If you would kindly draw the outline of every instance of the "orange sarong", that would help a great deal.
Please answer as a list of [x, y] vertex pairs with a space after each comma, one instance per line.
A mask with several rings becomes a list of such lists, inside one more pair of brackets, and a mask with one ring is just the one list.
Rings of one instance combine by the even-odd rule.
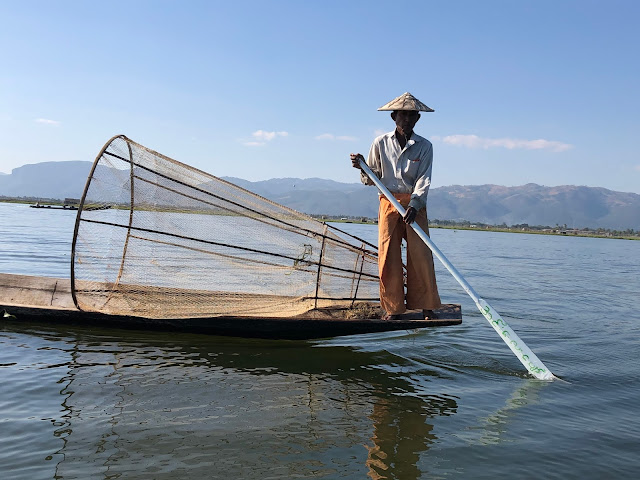
[[[389, 314], [400, 314], [408, 310], [425, 309], [432, 310], [440, 307], [441, 303], [437, 288], [432, 252], [412, 228], [406, 225], [394, 206], [384, 197], [380, 197], [378, 228], [379, 232], [378, 245], [381, 307]], [[407, 244], [407, 280], [406, 307], [402, 263], [401, 244], [404, 238]], [[415, 221], [429, 236], [426, 209], [421, 209], [417, 214]], [[393, 194], [405, 209], [410, 201], [411, 194]]]

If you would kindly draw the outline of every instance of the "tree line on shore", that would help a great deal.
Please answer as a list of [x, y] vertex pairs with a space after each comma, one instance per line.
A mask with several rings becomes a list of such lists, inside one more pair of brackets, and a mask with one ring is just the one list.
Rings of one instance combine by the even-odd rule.
[[[619, 238], [635, 238], [640, 239], [640, 230], [631, 229], [621, 230], [602, 228], [569, 228], [567, 224], [551, 226], [545, 225], [530, 225], [526, 223], [508, 225], [504, 223], [497, 225], [489, 224], [478, 222], [473, 222], [466, 220], [452, 220], [430, 219], [429, 224], [430, 228], [440, 228], [493, 231], [502, 231], [506, 232], [550, 234]], [[312, 216], [323, 221], [357, 223], [377, 223], [377, 219], [364, 217], [354, 216], [349, 217], [329, 215]]]

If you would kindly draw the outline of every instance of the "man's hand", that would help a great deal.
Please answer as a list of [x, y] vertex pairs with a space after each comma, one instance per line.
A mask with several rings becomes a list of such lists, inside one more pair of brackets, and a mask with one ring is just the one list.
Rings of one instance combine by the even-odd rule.
[[408, 207], [403, 218], [404, 221], [406, 225], [413, 223], [415, 219], [417, 214], [417, 210], [413, 207]]
[[352, 154], [354, 153], [350, 154], [351, 161], [354, 168], [361, 169], [360, 162], [360, 160], [364, 160], [364, 159], [363, 155], [359, 154]]

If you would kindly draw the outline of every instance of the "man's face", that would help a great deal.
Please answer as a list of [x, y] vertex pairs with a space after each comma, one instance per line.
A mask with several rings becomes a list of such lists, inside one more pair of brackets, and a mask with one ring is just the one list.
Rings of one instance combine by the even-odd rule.
[[419, 119], [420, 115], [418, 111], [407, 111], [401, 110], [392, 112], [391, 117], [395, 122], [397, 127], [402, 133], [406, 134], [412, 131], [415, 125]]

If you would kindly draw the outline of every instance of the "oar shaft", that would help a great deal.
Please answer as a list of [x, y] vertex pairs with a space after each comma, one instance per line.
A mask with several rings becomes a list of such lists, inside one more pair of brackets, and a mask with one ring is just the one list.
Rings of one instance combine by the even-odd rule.
[[[471, 286], [444, 255], [420, 226], [414, 222], [409, 224], [453, 276], [473, 300], [479, 310], [490, 324], [530, 373], [537, 378], [547, 380], [555, 377], [549, 370], [515, 333], [507, 323], [484, 299], [480, 298]], [[360, 166], [381, 192], [392, 204], [403, 217], [406, 211], [398, 201], [382, 183], [378, 177], [374, 174], [364, 160], [360, 160]]]

